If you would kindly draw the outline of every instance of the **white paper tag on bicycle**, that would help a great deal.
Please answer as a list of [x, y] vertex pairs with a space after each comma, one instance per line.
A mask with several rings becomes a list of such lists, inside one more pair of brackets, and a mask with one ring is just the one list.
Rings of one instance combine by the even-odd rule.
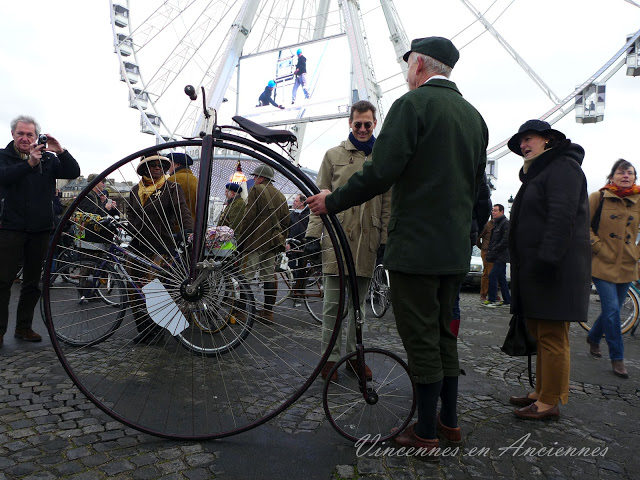
[[161, 327], [167, 329], [171, 335], [176, 336], [189, 327], [189, 323], [174, 301], [170, 296], [163, 285], [158, 279], [155, 279], [142, 288], [145, 298], [146, 305], [149, 315], [154, 322]]

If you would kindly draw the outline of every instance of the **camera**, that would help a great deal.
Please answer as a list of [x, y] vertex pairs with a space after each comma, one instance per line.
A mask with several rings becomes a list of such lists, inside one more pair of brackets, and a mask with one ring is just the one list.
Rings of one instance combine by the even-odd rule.
[[48, 140], [48, 139], [47, 135], [43, 134], [40, 134], [38, 137], [37, 144], [40, 145], [45, 145], [45, 147]]

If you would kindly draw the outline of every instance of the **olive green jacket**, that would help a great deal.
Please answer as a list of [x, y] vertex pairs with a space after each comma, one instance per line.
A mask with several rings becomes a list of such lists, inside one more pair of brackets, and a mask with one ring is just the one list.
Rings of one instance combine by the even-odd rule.
[[271, 250], [284, 251], [286, 237], [290, 221], [288, 206], [284, 195], [269, 182], [264, 184], [255, 185], [249, 190], [245, 214], [240, 225], [240, 238], [242, 250], [246, 252], [263, 252]]
[[241, 223], [245, 212], [246, 204], [240, 195], [236, 195], [221, 213], [217, 222], [218, 226], [227, 226], [236, 231]]
[[326, 197], [326, 206], [330, 213], [337, 213], [387, 191], [393, 186], [391, 210], [384, 261], [385, 268], [409, 274], [436, 275], [465, 273], [469, 267], [469, 238], [473, 206], [484, 175], [488, 132], [485, 122], [476, 109], [464, 99], [453, 82], [442, 79], [433, 79], [395, 101], [386, 117], [372, 154], [374, 160], [365, 162], [362, 171], [353, 175], [346, 184]]
[[[391, 190], [358, 206], [355, 206], [336, 214], [345, 232], [354, 259], [357, 276], [371, 277], [375, 264], [378, 247], [387, 242], [387, 228], [389, 220], [391, 205]], [[316, 183], [319, 188], [333, 190], [346, 183], [351, 176], [362, 169], [363, 164], [368, 159], [363, 152], [356, 149], [350, 141], [346, 140], [338, 146], [331, 149], [326, 152], [320, 167]], [[338, 274], [335, 252], [327, 235], [322, 239], [323, 257], [323, 273], [330, 275]], [[323, 224], [319, 217], [311, 214], [307, 230], [306, 237], [313, 238], [321, 238], [323, 231]]]

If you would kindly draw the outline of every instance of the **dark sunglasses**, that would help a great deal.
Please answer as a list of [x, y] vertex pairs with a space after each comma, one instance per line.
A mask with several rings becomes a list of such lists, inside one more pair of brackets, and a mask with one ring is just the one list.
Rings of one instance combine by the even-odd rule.
[[159, 162], [151, 162], [147, 163], [148, 168], [162, 168], [162, 164]]
[[366, 130], [370, 130], [373, 125], [373, 123], [371, 122], [356, 122], [352, 125], [354, 125], [356, 129], [358, 129], [359, 130], [364, 124], [364, 126]]

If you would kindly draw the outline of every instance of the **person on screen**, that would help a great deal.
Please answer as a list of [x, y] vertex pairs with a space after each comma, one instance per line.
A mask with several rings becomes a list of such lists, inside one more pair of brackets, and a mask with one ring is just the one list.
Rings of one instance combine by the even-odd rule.
[[270, 79], [262, 94], [260, 95], [259, 100], [257, 107], [266, 106], [270, 104], [280, 109], [284, 109], [284, 106], [277, 104], [272, 98], [272, 94], [274, 89], [276, 85], [275, 81], [271, 80]]
[[298, 62], [295, 69], [294, 74], [294, 84], [292, 92], [292, 104], [295, 104], [297, 91], [300, 85], [302, 88], [306, 99], [310, 99], [310, 95], [306, 87], [307, 82], [306, 77], [307, 72], [306, 63], [306, 58], [302, 54], [302, 50], [298, 49], [296, 53], [298, 58]]

